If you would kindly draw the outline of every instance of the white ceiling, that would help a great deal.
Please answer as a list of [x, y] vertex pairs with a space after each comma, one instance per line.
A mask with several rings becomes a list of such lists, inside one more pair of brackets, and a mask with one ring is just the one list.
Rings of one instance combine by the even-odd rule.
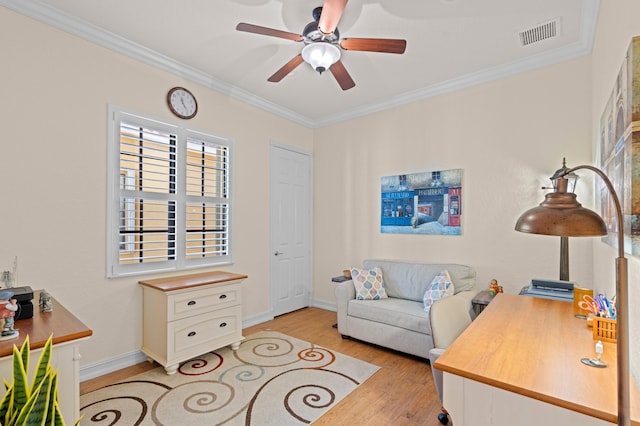
[[[303, 63], [279, 83], [270, 83], [266, 79], [298, 53], [304, 45], [289, 40], [235, 31], [236, 24], [244, 22], [299, 34], [311, 20], [314, 7], [322, 5], [322, 0], [0, 0], [0, 4], [154, 65], [201, 84], [243, 100], [310, 127], [318, 127], [493, 79], [584, 55], [590, 53], [600, 0], [352, 0], [348, 2], [338, 28], [342, 37], [396, 38], [408, 40], [404, 55], [382, 53], [343, 51], [342, 62], [356, 83], [353, 89], [342, 91], [330, 73], [319, 74]], [[558, 35], [524, 47], [518, 33], [553, 20], [558, 22]]]

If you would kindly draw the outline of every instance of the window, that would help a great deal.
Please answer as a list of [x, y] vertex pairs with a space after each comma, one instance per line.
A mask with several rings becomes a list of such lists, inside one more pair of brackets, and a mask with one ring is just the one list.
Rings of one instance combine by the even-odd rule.
[[107, 238], [107, 276], [111, 277], [167, 270], [176, 270], [231, 263], [230, 232], [231, 203], [230, 180], [232, 145], [230, 140], [110, 108], [109, 163], [108, 167], [109, 191]]

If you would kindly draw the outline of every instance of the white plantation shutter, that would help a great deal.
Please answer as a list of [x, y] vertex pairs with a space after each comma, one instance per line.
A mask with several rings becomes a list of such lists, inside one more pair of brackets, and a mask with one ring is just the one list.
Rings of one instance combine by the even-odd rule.
[[119, 250], [119, 263], [124, 265], [153, 262], [164, 262], [175, 259], [176, 229], [175, 219], [176, 195], [176, 150], [177, 136], [171, 133], [150, 128], [133, 122], [121, 121], [119, 135], [119, 174], [128, 176], [124, 185], [120, 187], [120, 206], [124, 206], [125, 211], [118, 214], [130, 219], [120, 223], [118, 231], [120, 241], [125, 243], [125, 248]]
[[228, 184], [229, 151], [228, 147], [190, 136], [187, 140], [186, 183], [186, 255], [187, 259], [209, 258], [228, 255], [228, 227], [229, 223]]
[[111, 190], [108, 217], [107, 275], [111, 277], [163, 270], [173, 270], [227, 263], [231, 262], [230, 243], [230, 170], [231, 144], [229, 140], [134, 115], [126, 112], [110, 109], [111, 124], [110, 129], [109, 183]]

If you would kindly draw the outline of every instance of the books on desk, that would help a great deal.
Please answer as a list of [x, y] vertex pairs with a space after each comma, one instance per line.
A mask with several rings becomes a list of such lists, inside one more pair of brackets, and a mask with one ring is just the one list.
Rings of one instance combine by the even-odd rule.
[[532, 279], [530, 285], [523, 287], [519, 294], [522, 295], [560, 300], [573, 301], [574, 286], [573, 282], [558, 280], [554, 280]]

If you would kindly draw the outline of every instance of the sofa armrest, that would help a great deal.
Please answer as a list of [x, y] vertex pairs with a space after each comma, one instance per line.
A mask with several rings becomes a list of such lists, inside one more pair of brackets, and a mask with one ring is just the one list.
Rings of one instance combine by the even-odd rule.
[[355, 288], [351, 279], [340, 283], [335, 286], [335, 291], [337, 310], [337, 321], [339, 333], [345, 336], [348, 336], [347, 323], [347, 313], [349, 300], [355, 299]]

